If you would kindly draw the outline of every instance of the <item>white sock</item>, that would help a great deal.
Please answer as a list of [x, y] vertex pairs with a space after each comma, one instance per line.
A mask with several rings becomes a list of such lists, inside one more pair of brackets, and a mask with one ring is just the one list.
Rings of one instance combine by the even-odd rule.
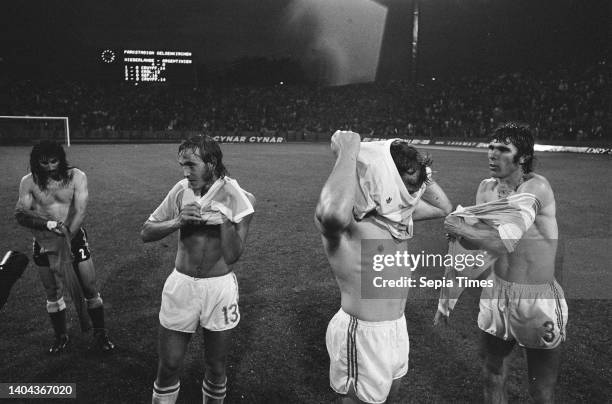
[[166, 387], [159, 387], [155, 381], [154, 384], [152, 399], [152, 404], [174, 404], [176, 401], [179, 394], [180, 386], [180, 380], [175, 385]]
[[211, 400], [221, 400], [217, 402], [222, 403], [226, 395], [226, 391], [227, 377], [223, 383], [215, 383], [208, 381], [205, 376], [202, 383], [203, 404], [207, 404]]

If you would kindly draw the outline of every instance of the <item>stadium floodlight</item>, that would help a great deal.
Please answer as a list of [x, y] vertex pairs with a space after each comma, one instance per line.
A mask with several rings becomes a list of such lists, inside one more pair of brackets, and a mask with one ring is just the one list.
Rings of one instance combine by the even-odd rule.
[[69, 118], [67, 117], [42, 116], [41, 116], [0, 116], [0, 119], [19, 120], [25, 121], [32, 120], [36, 120], [61, 121], [64, 123], [64, 131], [66, 138], [66, 144], [69, 148], [71, 144], [70, 141]]

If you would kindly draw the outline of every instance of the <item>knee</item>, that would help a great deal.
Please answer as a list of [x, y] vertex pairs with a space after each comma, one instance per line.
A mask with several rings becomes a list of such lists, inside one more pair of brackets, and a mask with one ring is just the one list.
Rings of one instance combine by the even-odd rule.
[[169, 357], [160, 359], [159, 366], [160, 375], [161, 374], [167, 377], [172, 375], [179, 374], [182, 363], [182, 358], [177, 356], [175, 357]]
[[80, 283], [84, 293], [85, 297], [89, 299], [98, 296], [98, 291], [96, 287], [96, 282], [94, 273], [92, 268], [84, 267], [86, 269], [82, 269], [82, 266], [79, 266], [79, 271], [81, 275], [80, 278]]
[[83, 293], [85, 297], [88, 301], [91, 300], [95, 300], [100, 297], [99, 296], [95, 287], [96, 286], [88, 285], [84, 284], [83, 286], [82, 284]]
[[94, 292], [93, 297], [87, 298], [86, 299], [88, 309], [95, 309], [99, 307], [103, 307], [103, 301], [99, 294], [100, 293], [95, 293]]
[[226, 371], [225, 362], [221, 360], [215, 360], [205, 359], [204, 363], [205, 367], [206, 374], [209, 380], [213, 382], [219, 382], [224, 380]]
[[54, 283], [43, 283], [43, 284], [45, 291], [47, 301], [56, 301], [62, 298], [62, 291], [60, 286]]

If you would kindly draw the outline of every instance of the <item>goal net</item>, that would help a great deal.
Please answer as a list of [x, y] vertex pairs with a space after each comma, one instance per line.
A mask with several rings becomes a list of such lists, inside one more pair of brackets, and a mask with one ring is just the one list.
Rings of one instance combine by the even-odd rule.
[[32, 116], [0, 116], [0, 144], [5, 145], [12, 145], [31, 144], [41, 140], [54, 140], [70, 147], [70, 133], [68, 117]]

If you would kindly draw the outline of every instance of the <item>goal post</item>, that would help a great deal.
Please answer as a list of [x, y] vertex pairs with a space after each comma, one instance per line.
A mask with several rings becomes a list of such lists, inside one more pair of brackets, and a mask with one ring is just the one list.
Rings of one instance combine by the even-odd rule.
[[[70, 136], [69, 117], [47, 116], [0, 116], [0, 143], [22, 143], [26, 140], [30, 140], [38, 138], [52, 138], [57, 137], [57, 132], [62, 131], [67, 146], [70, 147], [71, 143]], [[61, 124], [64, 127], [60, 129], [57, 123]], [[47, 124], [52, 122], [52, 126]]]

